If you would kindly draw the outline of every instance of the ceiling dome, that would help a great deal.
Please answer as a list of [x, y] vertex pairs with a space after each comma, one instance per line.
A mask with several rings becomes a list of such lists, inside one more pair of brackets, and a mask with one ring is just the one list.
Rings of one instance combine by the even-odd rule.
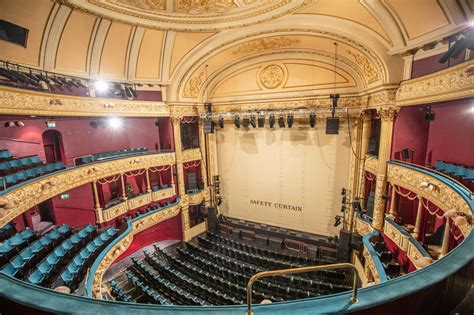
[[80, 10], [107, 18], [140, 26], [164, 30], [189, 31], [212, 31], [240, 27], [264, 22], [294, 11], [306, 5], [303, 0], [283, 1], [268, 0], [264, 1], [250, 0], [177, 0], [171, 1], [161, 0], [62, 0], [60, 2]]

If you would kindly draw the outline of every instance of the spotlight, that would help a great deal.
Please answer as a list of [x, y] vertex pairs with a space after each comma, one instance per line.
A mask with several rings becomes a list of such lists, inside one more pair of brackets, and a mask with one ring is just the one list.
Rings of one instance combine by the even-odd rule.
[[109, 88], [109, 83], [102, 80], [99, 80], [95, 82], [95, 87], [97, 91], [102, 92], [107, 92]]
[[263, 128], [265, 123], [265, 118], [262, 114], [260, 117], [259, 115], [258, 122], [258, 126], [259, 128]]
[[133, 96], [131, 92], [131, 87], [127, 86], [126, 85], [124, 89], [126, 94], [128, 98], [132, 98]]
[[346, 189], [344, 188], [342, 188], [341, 193], [342, 196], [345, 196], [346, 194]]
[[122, 93], [122, 91], [120, 83], [114, 82], [113, 85], [113, 94], [116, 95], [121, 95]]
[[294, 120], [294, 118], [292, 114], [289, 114], [287, 117], [287, 122], [288, 128], [291, 128], [293, 124]]
[[220, 128], [224, 128], [224, 118], [221, 116], [220, 115], [218, 122]]
[[109, 127], [115, 130], [117, 130], [121, 128], [123, 124], [123, 122], [121, 118], [117, 117], [112, 117], [108, 119], [107, 124]]
[[433, 121], [435, 118], [435, 114], [432, 110], [431, 106], [429, 106], [427, 107], [427, 111], [424, 115], [424, 119], [428, 121]]
[[316, 117], [315, 113], [311, 113], [309, 116], [309, 123], [312, 128], [314, 128], [316, 123]]
[[8, 122], [7, 122], [3, 125], [6, 127], [14, 127], [15, 125], [16, 124], [12, 121]]
[[237, 114], [234, 118], [234, 125], [237, 127], [235, 128], [240, 128], [240, 118]]
[[278, 119], [278, 124], [280, 128], [284, 128], [285, 126], [285, 121], [283, 117], [281, 115]]
[[339, 226], [342, 222], [342, 217], [338, 215], [336, 215], [335, 218], [334, 227], [335, 227]]
[[253, 128], [256, 128], [256, 120], [255, 116], [251, 116], [250, 120], [250, 124], [251, 124]]
[[269, 120], [269, 127], [272, 128], [274, 127], [275, 123], [275, 117], [272, 113], [272, 115], [270, 115]]
[[250, 119], [248, 117], [244, 117], [246, 118], [243, 118], [243, 122], [242, 124], [244, 128], [248, 128], [249, 127]]
[[220, 206], [222, 204], [222, 200], [223, 201], [221, 196], [217, 196], [216, 200], [217, 206]]
[[339, 117], [327, 117], [326, 126], [326, 134], [338, 134], [339, 132]]
[[353, 210], [357, 212], [361, 212], [362, 210], [361, 205], [359, 200], [357, 200], [352, 203]]

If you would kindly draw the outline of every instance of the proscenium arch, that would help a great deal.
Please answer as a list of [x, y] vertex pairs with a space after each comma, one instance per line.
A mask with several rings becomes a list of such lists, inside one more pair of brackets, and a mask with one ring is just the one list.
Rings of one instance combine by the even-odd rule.
[[365, 27], [353, 22], [328, 16], [299, 15], [283, 17], [277, 21], [255, 27], [251, 29], [244, 29], [238, 32], [226, 31], [212, 37], [196, 46], [176, 67], [168, 90], [169, 101], [174, 102], [181, 101], [185, 85], [195, 71], [205, 64], [208, 59], [232, 47], [255, 39], [274, 36], [288, 36], [301, 35], [323, 37], [343, 43], [356, 49], [374, 63], [381, 78], [381, 84], [387, 84], [397, 82], [402, 78], [403, 63], [401, 56], [391, 56], [386, 53], [391, 46], [379, 35]]

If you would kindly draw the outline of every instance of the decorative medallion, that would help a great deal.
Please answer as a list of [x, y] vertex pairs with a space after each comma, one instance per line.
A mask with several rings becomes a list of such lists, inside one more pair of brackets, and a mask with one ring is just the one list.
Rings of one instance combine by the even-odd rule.
[[285, 78], [285, 72], [281, 66], [272, 64], [274, 65], [269, 65], [263, 68], [259, 73], [259, 81], [261, 85], [268, 89], [274, 89], [280, 86], [283, 82]]

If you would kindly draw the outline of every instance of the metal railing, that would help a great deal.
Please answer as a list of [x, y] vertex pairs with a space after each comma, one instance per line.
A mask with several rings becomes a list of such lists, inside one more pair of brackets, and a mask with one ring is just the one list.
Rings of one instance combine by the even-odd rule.
[[348, 268], [352, 269], [353, 273], [353, 282], [351, 302], [356, 304], [357, 300], [357, 281], [360, 277], [358, 271], [354, 265], [350, 263], [338, 263], [334, 264], [314, 266], [295, 268], [276, 270], [266, 271], [260, 272], [252, 276], [249, 280], [247, 286], [247, 310], [246, 315], [253, 315], [252, 308], [252, 287], [255, 282], [261, 278], [265, 277], [281, 275], [309, 272], [323, 270]]

